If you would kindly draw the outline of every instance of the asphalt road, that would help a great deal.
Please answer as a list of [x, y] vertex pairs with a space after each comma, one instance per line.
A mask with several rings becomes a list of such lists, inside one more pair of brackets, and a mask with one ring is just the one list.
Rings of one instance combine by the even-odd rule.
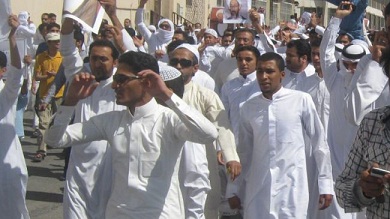
[[32, 117], [33, 113], [30, 111], [25, 112], [25, 113], [24, 125], [25, 123], [25, 138], [21, 141], [29, 175], [27, 193], [26, 195], [27, 207], [29, 211], [31, 219], [63, 219], [62, 210], [62, 204], [64, 181], [60, 181], [63, 174], [64, 160], [62, 149], [49, 149], [46, 158], [41, 162], [38, 163], [31, 161], [37, 149], [37, 139], [31, 137], [33, 131], [31, 127], [32, 125]]

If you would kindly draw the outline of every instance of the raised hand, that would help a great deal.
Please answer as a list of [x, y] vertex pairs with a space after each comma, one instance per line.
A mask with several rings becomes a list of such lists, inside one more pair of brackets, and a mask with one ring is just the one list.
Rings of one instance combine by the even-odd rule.
[[160, 76], [160, 75], [148, 69], [149, 70], [144, 70], [138, 73], [138, 77], [139, 75], [143, 81], [145, 90], [152, 96], [157, 98], [165, 102], [166, 101], [171, 97], [173, 93], [165, 84], [165, 83]]
[[132, 37], [134, 43], [137, 48], [138, 48], [144, 45], [144, 40], [143, 36], [140, 40], [138, 37], [134, 36], [135, 37]]
[[[343, 18], [347, 16], [352, 13], [353, 9], [353, 3], [352, 3], [349, 1], [342, 1], [339, 6], [336, 10], [335, 17], [342, 19]], [[343, 5], [344, 6], [346, 7], [349, 6], [347, 10], [342, 10]]]
[[111, 16], [115, 14], [116, 14], [116, 0], [99, 0], [100, 4], [102, 5], [105, 10], [107, 14], [107, 15]]
[[260, 21], [260, 16], [258, 12], [256, 10], [250, 9], [249, 12], [249, 17], [253, 24], [254, 23], [259, 23]]
[[148, 1], [149, 0], [140, 0], [139, 7], [139, 8], [143, 8], [144, 6]]
[[111, 26], [112, 25], [107, 25], [106, 28], [112, 35], [114, 40], [114, 44], [121, 54], [125, 52], [126, 50], [123, 40], [123, 36], [121, 31], [119, 27]]
[[382, 50], [385, 49], [389, 42], [389, 40], [386, 32], [382, 31], [377, 31], [379, 32], [375, 32], [375, 34], [372, 49], [371, 47], [372, 59], [373, 60], [379, 63], [382, 55]]
[[68, 106], [75, 106], [78, 102], [78, 101], [87, 97], [91, 95], [99, 84], [99, 83], [95, 81], [95, 77], [91, 74], [82, 72], [75, 75], [68, 89], [68, 92], [65, 98], [63, 105]]
[[12, 31], [16, 31], [16, 30], [20, 24], [18, 20], [17, 16], [12, 14], [13, 15], [10, 15], [8, 19], [8, 23], [11, 28]]

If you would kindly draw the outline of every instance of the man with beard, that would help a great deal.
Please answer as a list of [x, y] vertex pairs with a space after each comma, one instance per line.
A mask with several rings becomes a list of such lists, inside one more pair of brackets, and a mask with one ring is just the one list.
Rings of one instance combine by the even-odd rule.
[[[64, 201], [63, 216], [65, 219], [72, 218], [104, 218], [106, 206], [111, 189], [112, 168], [111, 161], [111, 153], [110, 146], [107, 141], [94, 141], [82, 144], [78, 144], [71, 150], [64, 191]], [[89, 64], [91, 71], [99, 85], [89, 97], [79, 101], [74, 110], [74, 122], [80, 122], [87, 121], [92, 117], [110, 111], [119, 111], [126, 108], [115, 103], [115, 94], [111, 88], [113, 72], [119, 55], [118, 51], [110, 41], [104, 40], [97, 40], [90, 45], [89, 54]], [[64, 66], [68, 76], [71, 77], [82, 69], [82, 59], [78, 52], [73, 40], [73, 21], [66, 17], [62, 29], [62, 49], [64, 56]]]

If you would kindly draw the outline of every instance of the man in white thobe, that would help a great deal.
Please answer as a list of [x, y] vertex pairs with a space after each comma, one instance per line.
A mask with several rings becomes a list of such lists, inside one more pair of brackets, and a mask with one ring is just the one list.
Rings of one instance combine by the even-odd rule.
[[[335, 179], [340, 175], [343, 169], [352, 144], [355, 138], [358, 128], [358, 126], [348, 122], [344, 109], [346, 102], [345, 98], [352, 83], [353, 77], [357, 77], [360, 71], [356, 69], [358, 61], [365, 55], [365, 51], [363, 47], [359, 45], [348, 45], [344, 46], [341, 57], [339, 60], [339, 70], [337, 66], [337, 61], [335, 57], [335, 45], [339, 30], [339, 26], [343, 17], [347, 16], [353, 10], [341, 10], [338, 8], [335, 13], [335, 17], [332, 17], [324, 34], [320, 47], [320, 62], [324, 80], [330, 95], [330, 104], [328, 130], [327, 138], [331, 154], [333, 177]], [[345, 213], [343, 209], [336, 202], [331, 207], [331, 218], [357, 218], [359, 214], [353, 213]]]
[[239, 72], [237, 68], [237, 63], [236, 63], [234, 50], [242, 46], [253, 45], [255, 44], [255, 35], [252, 29], [245, 28], [237, 29], [235, 33], [235, 41], [231, 48], [229, 55], [226, 59], [220, 62], [216, 70], [214, 79], [216, 88], [215, 87], [216, 94], [220, 94], [222, 86], [227, 82], [239, 76]]
[[[240, 109], [243, 103], [249, 99], [253, 95], [260, 92], [256, 78], [256, 68], [258, 59], [261, 55], [255, 46], [242, 46], [237, 49], [236, 54], [236, 61], [240, 75], [240, 76], [229, 81], [223, 85], [221, 92], [221, 99], [227, 111], [235, 138], [236, 145], [238, 146], [240, 114]], [[238, 214], [238, 209], [231, 209], [227, 200], [232, 197], [226, 197], [221, 201], [221, 213], [226, 216], [231, 215]], [[223, 178], [220, 182], [226, 182], [221, 184], [223, 191], [225, 191], [228, 184], [230, 188], [238, 188], [233, 186], [238, 181], [231, 181], [229, 180], [225, 169], [220, 170], [220, 174]], [[233, 191], [229, 193], [238, 194], [238, 191]], [[225, 197], [224, 193], [222, 197]]]
[[0, 137], [1, 141], [0, 150], [0, 206], [1, 218], [30, 219], [26, 204], [25, 196], [27, 188], [28, 174], [22, 148], [19, 140], [16, 134], [15, 127], [16, 102], [23, 82], [22, 78], [23, 74], [21, 68], [21, 61], [16, 41], [15, 32], [19, 25], [17, 17], [13, 15], [9, 17], [9, 24], [11, 28], [9, 35], [11, 64], [7, 73], [7, 80], [3, 82], [3, 75], [6, 71], [7, 59], [5, 53], [0, 51], [0, 131]]
[[[312, 54], [311, 47], [307, 41], [300, 39], [291, 41], [287, 44], [286, 57], [286, 66], [285, 73], [286, 75], [283, 79], [282, 83], [284, 88], [302, 91], [307, 93], [311, 96], [322, 124], [324, 125], [325, 135], [327, 132], [327, 127], [329, 115], [329, 95], [323, 79], [319, 76], [317, 72], [320, 72], [321, 68], [318, 57], [316, 60], [316, 68], [310, 63]], [[324, 212], [318, 210], [318, 203], [315, 201], [318, 200], [318, 189], [317, 183], [318, 173], [314, 156], [313, 156], [308, 136], [305, 136], [307, 154], [307, 166], [309, 189], [310, 198], [309, 207], [310, 211], [308, 213], [309, 218], [315, 218], [319, 219], [319, 214], [325, 214]], [[316, 41], [316, 52], [319, 48], [320, 42]]]
[[243, 203], [244, 218], [307, 218], [309, 199], [306, 163], [305, 135], [309, 136], [312, 149], [319, 174], [318, 179], [320, 199], [319, 197], [320, 209], [328, 208], [332, 200], [333, 188], [332, 171], [329, 150], [323, 128], [310, 95], [302, 92], [283, 88], [281, 84], [284, 74], [284, 62], [282, 57], [275, 53], [266, 53], [260, 57], [257, 67], [257, 79], [262, 93], [253, 97], [242, 105], [240, 116], [239, 143], [238, 148], [243, 167], [242, 176], [245, 176], [245, 199]]
[[[183, 100], [191, 106], [195, 108], [210, 120], [218, 130], [219, 134], [217, 139], [217, 143], [221, 148], [226, 162], [226, 166], [232, 170], [231, 175], [233, 179], [240, 173], [241, 167], [236, 150], [233, 133], [223, 104], [215, 92], [206, 88], [200, 86], [191, 81], [193, 74], [198, 71], [198, 66], [199, 55], [198, 50], [189, 44], [182, 44], [175, 49], [170, 55], [169, 65], [178, 69], [184, 77], [185, 85]], [[220, 181], [218, 171], [218, 166], [216, 156], [216, 148], [212, 145], [207, 145], [206, 150], [208, 166], [210, 173], [211, 191], [207, 194], [207, 198], [205, 206], [205, 218], [208, 219], [218, 218], [218, 210], [220, 199]]]
[[[112, 168], [111, 161], [111, 150], [107, 141], [101, 140], [78, 145], [71, 150], [64, 192], [64, 206], [63, 210], [64, 218], [104, 218], [106, 206], [111, 189]], [[120, 111], [126, 108], [115, 103], [115, 93], [111, 87], [113, 72], [119, 53], [111, 42], [106, 40], [94, 41], [90, 46], [89, 62], [92, 72], [99, 84], [99, 85], [90, 96], [82, 100], [76, 105], [75, 110], [74, 122], [80, 122], [87, 121], [92, 117], [110, 111]], [[73, 40], [73, 21], [66, 17], [62, 29], [62, 50], [64, 54], [63, 59], [68, 76], [73, 75], [80, 71], [82, 59], [78, 52]]]
[[[111, 158], [112, 166], [112, 188], [106, 208], [105, 218], [184, 218], [184, 211], [178, 177], [180, 154], [185, 141], [189, 140], [195, 142], [204, 144], [213, 142], [217, 136], [217, 131], [209, 121], [195, 110], [190, 107], [167, 88], [161, 78], [156, 72], [159, 72], [157, 61], [150, 55], [140, 52], [128, 52], [120, 56], [118, 68], [113, 80], [112, 86], [116, 94], [116, 103], [128, 107], [127, 110], [110, 112], [95, 116], [85, 122], [68, 125], [71, 118], [74, 107], [80, 99], [89, 96], [98, 85], [93, 75], [82, 73], [75, 75], [63, 104], [59, 109], [52, 125], [45, 136], [45, 141], [62, 147], [98, 140], [108, 140], [112, 150]], [[159, 105], [154, 97], [164, 101], [169, 108]]]

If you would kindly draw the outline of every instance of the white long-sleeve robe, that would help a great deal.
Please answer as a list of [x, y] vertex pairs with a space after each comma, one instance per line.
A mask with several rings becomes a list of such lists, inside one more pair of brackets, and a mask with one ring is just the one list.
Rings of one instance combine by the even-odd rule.
[[15, 127], [16, 103], [20, 89], [22, 85], [22, 71], [11, 66], [9, 68], [7, 79], [5, 83], [0, 78], [0, 137], [1, 141], [0, 146], [0, 206], [1, 218], [26, 219], [30, 219], [26, 204], [25, 198], [27, 188], [28, 174], [22, 148], [19, 140], [16, 134]]
[[141, 106], [135, 108], [134, 116], [127, 110], [110, 112], [98, 115], [85, 122], [68, 125], [74, 108], [61, 106], [54, 121], [54, 125], [50, 127], [45, 136], [45, 141], [51, 145], [63, 147], [98, 140], [108, 140], [112, 150], [112, 191], [106, 209], [106, 218], [125, 219], [134, 218], [184, 218], [184, 212], [181, 192], [178, 180], [178, 166], [182, 147], [187, 140], [203, 144], [213, 142], [217, 136], [217, 131], [209, 121], [195, 110], [190, 107], [176, 95], [172, 95], [170, 99], [165, 102], [170, 109], [160, 105], [153, 99]]
[[260, 94], [252, 98], [241, 107], [241, 120], [239, 134], [239, 144], [238, 148], [244, 171], [242, 174], [245, 178], [244, 218], [262, 219], [295, 218], [306, 218], [308, 210], [309, 192], [307, 179], [305, 142], [304, 138], [305, 134], [310, 137], [312, 149], [319, 173], [318, 180], [320, 194], [333, 194], [332, 170], [329, 151], [321, 122], [318, 116], [311, 98], [307, 93], [282, 88], [272, 96], [272, 100], [266, 99]]
[[[211, 121], [217, 128], [219, 133], [217, 140], [217, 144], [222, 148], [222, 152], [226, 163], [233, 161], [240, 161], [236, 151], [236, 147], [233, 135], [226, 111], [222, 103], [217, 94], [213, 91], [198, 85], [191, 81], [185, 85], [185, 91], [182, 99], [191, 106], [195, 108]], [[206, 218], [218, 217], [218, 209], [221, 195], [220, 182], [218, 171], [218, 165], [216, 157], [216, 148], [212, 145], [206, 145], [206, 151], [211, 187], [211, 191], [207, 194], [207, 198], [205, 208], [205, 214]]]
[[[64, 218], [68, 219], [75, 218], [104, 218], [105, 213], [105, 209], [111, 189], [112, 168], [111, 161], [111, 150], [107, 141], [103, 140], [101, 141], [94, 141], [73, 147], [71, 151], [65, 186], [64, 199]], [[112, 111], [120, 111], [126, 109], [126, 107], [115, 104], [115, 91], [111, 88], [112, 76], [106, 80], [100, 82], [99, 86], [95, 89], [92, 95], [87, 98], [80, 101], [75, 108], [75, 115], [74, 122], [80, 122], [87, 121], [93, 116]]]
[[380, 64], [372, 59], [372, 55], [368, 54], [361, 59], [358, 64], [357, 70], [359, 70], [354, 74], [360, 74], [353, 77], [351, 85], [345, 98], [345, 114], [347, 118], [350, 123], [355, 125], [359, 125], [362, 120], [367, 113], [375, 109], [380, 108], [389, 104], [390, 102], [390, 96], [388, 80], [387, 76], [384, 73]]

